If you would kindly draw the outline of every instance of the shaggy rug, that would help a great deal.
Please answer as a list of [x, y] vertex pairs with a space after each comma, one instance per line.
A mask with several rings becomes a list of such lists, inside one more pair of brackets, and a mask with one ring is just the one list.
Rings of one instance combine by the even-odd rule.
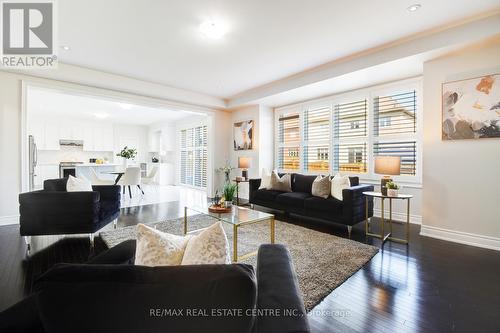
[[[358, 270], [378, 252], [378, 248], [365, 244], [280, 221], [276, 221], [276, 243], [285, 244], [290, 251], [306, 310], [309, 311], [338, 286]], [[269, 223], [264, 221], [257, 223], [240, 227], [238, 233], [238, 251], [240, 255], [257, 250], [260, 244], [270, 242]], [[125, 240], [136, 238], [136, 226], [131, 226], [99, 233], [102, 239], [109, 248], [114, 246]], [[155, 227], [161, 231], [181, 235], [183, 234], [183, 218], [147, 224]], [[214, 223], [214, 219], [203, 215], [188, 216], [188, 230], [204, 228]], [[232, 225], [223, 223], [231, 248], [233, 234]], [[251, 257], [241, 262], [255, 266], [257, 257]]]

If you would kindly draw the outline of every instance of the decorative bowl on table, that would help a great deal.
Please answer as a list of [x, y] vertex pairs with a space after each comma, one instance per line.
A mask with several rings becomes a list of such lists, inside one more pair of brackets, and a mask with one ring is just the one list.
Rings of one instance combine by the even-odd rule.
[[223, 205], [212, 205], [208, 207], [209, 212], [216, 213], [227, 213], [231, 212], [232, 208], [230, 207], [226, 207]]

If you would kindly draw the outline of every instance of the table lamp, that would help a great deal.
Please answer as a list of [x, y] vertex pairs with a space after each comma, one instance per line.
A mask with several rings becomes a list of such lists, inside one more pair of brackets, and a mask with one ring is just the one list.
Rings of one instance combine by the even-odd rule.
[[248, 176], [248, 168], [250, 168], [251, 160], [251, 158], [249, 157], [238, 157], [238, 168], [241, 168], [242, 170], [242, 177], [246, 180]]
[[387, 196], [387, 192], [386, 183], [392, 181], [390, 175], [400, 175], [400, 171], [401, 159], [399, 156], [376, 156], [375, 159], [375, 173], [384, 175], [381, 180], [381, 191], [382, 195]]

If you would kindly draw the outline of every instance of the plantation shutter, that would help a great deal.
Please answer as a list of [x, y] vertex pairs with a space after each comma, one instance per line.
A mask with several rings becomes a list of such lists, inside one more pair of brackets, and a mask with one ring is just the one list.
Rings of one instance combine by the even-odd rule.
[[383, 96], [376, 96], [374, 99], [374, 136], [380, 136], [402, 134], [416, 133], [416, 110], [417, 106], [416, 91], [412, 90], [395, 94]]
[[333, 132], [334, 136], [333, 159], [333, 170], [336, 172], [344, 172], [367, 173], [367, 125], [368, 103], [366, 99], [362, 99], [343, 103], [336, 104], [334, 108], [334, 127]]
[[304, 160], [303, 165], [305, 171], [329, 171], [329, 158], [330, 136], [330, 107], [326, 106], [323, 107], [305, 110], [303, 119], [304, 133], [304, 150], [303, 154]]
[[199, 126], [197, 127], [181, 130], [181, 160], [180, 183], [187, 185], [201, 187], [207, 187], [208, 143], [207, 126]]
[[300, 148], [300, 144], [299, 113], [289, 113], [281, 116], [278, 121], [278, 136], [279, 140], [278, 157], [278, 168], [286, 170], [299, 170], [300, 166], [300, 156], [299, 152]]

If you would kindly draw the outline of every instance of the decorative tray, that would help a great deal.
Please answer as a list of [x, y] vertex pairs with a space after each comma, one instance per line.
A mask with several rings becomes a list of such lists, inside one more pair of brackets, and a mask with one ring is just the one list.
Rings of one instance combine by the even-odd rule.
[[208, 207], [209, 212], [216, 213], [228, 213], [232, 211], [231, 207], [225, 208], [227, 207], [221, 206], [213, 206], [213, 205]]

